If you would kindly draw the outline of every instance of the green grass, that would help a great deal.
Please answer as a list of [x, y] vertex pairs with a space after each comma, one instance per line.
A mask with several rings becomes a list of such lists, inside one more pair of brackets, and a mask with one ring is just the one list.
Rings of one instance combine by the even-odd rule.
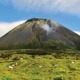
[[[31, 55], [27, 54], [27, 51], [23, 49], [24, 50], [10, 50], [0, 51], [0, 80], [80, 80], [80, 75], [79, 77], [80, 71], [80, 51], [74, 51], [76, 50], [72, 51], [68, 50], [64, 52], [62, 51], [57, 51], [50, 54], [42, 55]], [[13, 66], [13, 68], [8, 68], [12, 66]]]

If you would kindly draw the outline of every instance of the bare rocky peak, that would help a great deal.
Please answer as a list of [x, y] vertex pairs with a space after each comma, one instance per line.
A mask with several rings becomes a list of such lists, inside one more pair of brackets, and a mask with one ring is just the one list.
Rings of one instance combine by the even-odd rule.
[[36, 18], [33, 18], [28, 20], [24, 23], [32, 22], [30, 23], [34, 23], [34, 25], [38, 25], [36, 24], [40, 25], [36, 27], [41, 27], [42, 28], [48, 32], [53, 31], [51, 30], [56, 30], [57, 28], [61, 26], [61, 25], [56, 22], [49, 19]]

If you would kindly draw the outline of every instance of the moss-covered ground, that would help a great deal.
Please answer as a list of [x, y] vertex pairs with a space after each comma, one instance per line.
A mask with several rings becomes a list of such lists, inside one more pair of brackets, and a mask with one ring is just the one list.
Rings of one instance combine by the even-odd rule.
[[51, 54], [41, 55], [35, 54], [37, 55], [31, 55], [27, 54], [27, 52], [25, 50], [21, 51], [22, 50], [18, 51], [14, 50], [8, 51], [10, 50], [6, 50], [4, 51], [0, 51], [0, 80], [80, 80], [80, 51], [71, 51], [59, 52], [59, 51], [51, 53]]

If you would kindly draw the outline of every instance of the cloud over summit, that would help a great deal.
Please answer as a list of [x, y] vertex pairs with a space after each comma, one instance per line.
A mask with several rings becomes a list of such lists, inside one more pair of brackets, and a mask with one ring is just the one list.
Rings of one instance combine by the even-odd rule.
[[[0, 38], [2, 36], [17, 26], [25, 22], [27, 20], [20, 20], [22, 21], [11, 22], [13, 23], [4, 22], [0, 22]], [[45, 25], [44, 24], [45, 28], [44, 29], [48, 31], [49, 29], [49, 27]], [[80, 31], [73, 31], [76, 33], [79, 35], [80, 35]]]

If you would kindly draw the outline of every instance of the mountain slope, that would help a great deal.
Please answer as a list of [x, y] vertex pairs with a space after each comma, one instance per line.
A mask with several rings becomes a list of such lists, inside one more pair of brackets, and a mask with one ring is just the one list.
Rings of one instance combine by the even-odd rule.
[[79, 36], [75, 33], [61, 25], [57, 23], [47, 19], [33, 18], [26, 21], [26, 22], [18, 26], [12, 30], [2, 37], [0, 39], [0, 49], [16, 49], [20, 48], [18, 49], [25, 48], [31, 49], [38, 48], [43, 48], [58, 49], [69, 48], [73, 48], [80, 49], [80, 36]]

